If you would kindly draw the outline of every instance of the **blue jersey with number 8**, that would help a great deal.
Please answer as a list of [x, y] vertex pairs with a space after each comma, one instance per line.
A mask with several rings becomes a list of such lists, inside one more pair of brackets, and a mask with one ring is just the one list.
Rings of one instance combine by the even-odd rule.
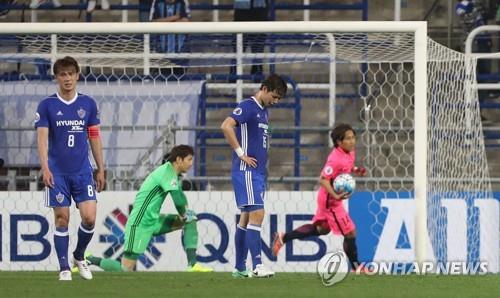
[[233, 111], [230, 116], [237, 122], [236, 135], [241, 147], [246, 155], [257, 159], [257, 168], [254, 169], [238, 158], [238, 156], [233, 151], [232, 172], [243, 171], [255, 171], [264, 175], [266, 174], [266, 166], [268, 155], [269, 142], [268, 121], [268, 112], [266, 108], [262, 107], [254, 97], [241, 101]]
[[81, 94], [76, 94], [75, 98], [69, 101], [65, 101], [56, 93], [46, 98], [39, 103], [35, 118], [35, 127], [45, 127], [49, 128], [48, 143], [49, 148], [48, 155], [49, 170], [55, 175], [71, 175], [87, 173], [92, 171], [91, 165], [89, 159], [88, 136], [87, 127], [97, 125], [100, 123], [96, 102], [91, 97]]

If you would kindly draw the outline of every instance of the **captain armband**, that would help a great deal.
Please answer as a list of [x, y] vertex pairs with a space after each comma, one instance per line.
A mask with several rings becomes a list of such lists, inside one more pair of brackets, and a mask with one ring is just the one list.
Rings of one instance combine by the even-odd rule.
[[90, 126], [87, 128], [88, 138], [91, 139], [98, 139], [100, 136], [100, 131], [99, 126], [95, 125], [96, 126]]

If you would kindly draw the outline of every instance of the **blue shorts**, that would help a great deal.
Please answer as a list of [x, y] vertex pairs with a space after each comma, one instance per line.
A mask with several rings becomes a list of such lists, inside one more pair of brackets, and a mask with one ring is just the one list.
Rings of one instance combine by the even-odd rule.
[[237, 207], [240, 209], [246, 209], [250, 206], [262, 207], [263, 209], [264, 204], [265, 188], [266, 184], [264, 175], [255, 172], [249, 171], [233, 171], [231, 177], [232, 175], [232, 183], [235, 195]]
[[96, 200], [96, 191], [92, 173], [86, 173], [88, 174], [68, 175], [53, 175], [54, 180], [54, 184], [53, 188], [45, 187], [45, 203], [47, 207], [67, 207], [71, 206], [71, 198], [75, 201], [76, 205], [87, 200]]

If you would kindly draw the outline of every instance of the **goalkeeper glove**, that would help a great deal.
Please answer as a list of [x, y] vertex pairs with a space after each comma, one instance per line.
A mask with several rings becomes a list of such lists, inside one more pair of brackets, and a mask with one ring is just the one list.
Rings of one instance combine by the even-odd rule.
[[187, 209], [185, 214], [184, 216], [185, 222], [190, 222], [195, 221], [197, 220], [197, 216], [195, 212], [193, 210]]
[[356, 175], [360, 176], [364, 176], [368, 173], [367, 172], [366, 168], [362, 167], [358, 167], [354, 166], [352, 170]]

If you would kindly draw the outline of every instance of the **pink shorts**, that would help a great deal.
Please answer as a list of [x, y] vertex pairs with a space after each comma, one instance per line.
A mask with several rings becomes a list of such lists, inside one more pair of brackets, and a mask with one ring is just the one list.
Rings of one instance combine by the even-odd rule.
[[322, 196], [318, 196], [318, 203], [316, 212], [312, 220], [313, 223], [316, 224], [320, 222], [327, 222], [330, 229], [334, 234], [341, 235], [345, 235], [355, 230], [355, 225], [348, 213], [345, 209], [342, 204], [338, 204], [336, 207], [326, 208], [326, 198], [322, 198]]

